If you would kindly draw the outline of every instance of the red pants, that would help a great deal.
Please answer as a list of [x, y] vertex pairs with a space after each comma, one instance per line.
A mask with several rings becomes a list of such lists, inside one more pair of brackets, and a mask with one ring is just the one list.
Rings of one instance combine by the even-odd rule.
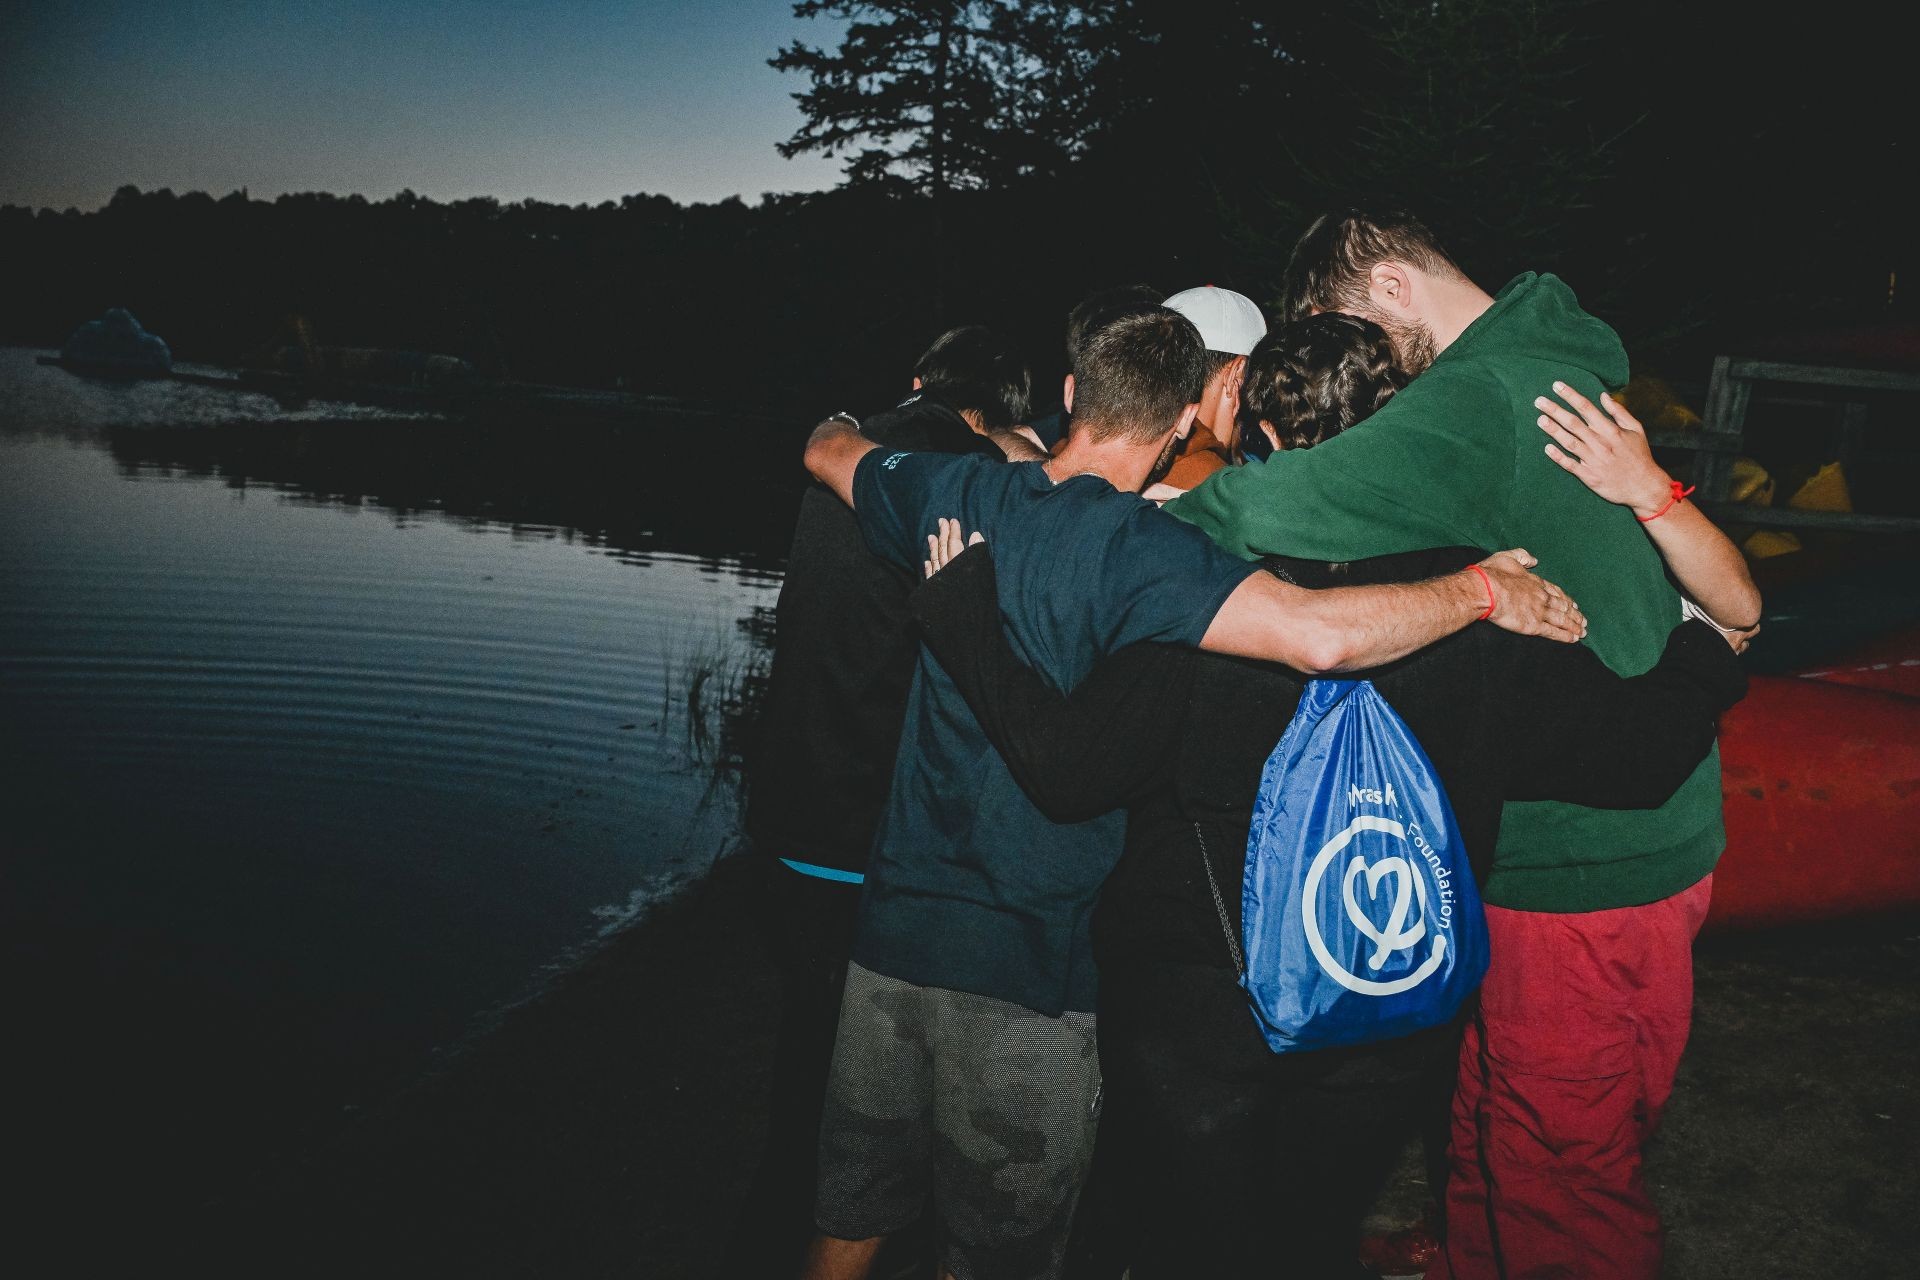
[[1486, 907], [1492, 962], [1464, 1042], [1452, 1118], [1446, 1252], [1428, 1273], [1429, 1280], [1648, 1280], [1661, 1271], [1661, 1228], [1643, 1178], [1642, 1149], [1666, 1105], [1689, 1030], [1693, 990], [1691, 946], [1710, 902], [1712, 876], [1670, 898], [1642, 906], [1575, 914], [1547, 914]]

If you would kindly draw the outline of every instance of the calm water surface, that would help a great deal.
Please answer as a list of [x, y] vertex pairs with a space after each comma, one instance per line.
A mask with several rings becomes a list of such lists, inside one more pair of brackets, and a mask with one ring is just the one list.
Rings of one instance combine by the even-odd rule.
[[178, 1167], [210, 1188], [414, 1074], [600, 937], [707, 867], [733, 834], [733, 733], [763, 656], [794, 485], [776, 466], [759, 486], [734, 479], [715, 494], [682, 427], [470, 427], [318, 404], [290, 411], [267, 399], [186, 387], [95, 385], [0, 349], [0, 748], [6, 755], [5, 920], [27, 1031], [15, 1043], [61, 1159], [98, 1165], [94, 1141], [190, 1151]]

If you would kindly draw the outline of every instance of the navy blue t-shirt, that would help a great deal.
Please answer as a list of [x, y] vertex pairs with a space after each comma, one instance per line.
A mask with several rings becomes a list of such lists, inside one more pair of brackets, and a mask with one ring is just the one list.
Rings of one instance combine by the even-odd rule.
[[[1024, 795], [943, 669], [921, 648], [890, 792], [870, 859], [854, 960], [873, 971], [910, 982], [991, 996], [1049, 1014], [1094, 1008], [1095, 984], [1087, 921], [1098, 889], [1122, 852], [1124, 814], [1071, 825], [1053, 824]], [[1197, 646], [1223, 602], [1256, 567], [1223, 552], [1195, 529], [1097, 477], [1083, 474], [1054, 485], [1041, 463], [999, 464], [982, 458], [876, 450], [863, 457], [854, 476], [854, 510], [871, 549], [884, 558], [917, 569], [941, 516], [983, 533], [995, 550], [1003, 626], [1020, 658], [1061, 691], [1070, 691], [1101, 657], [1133, 643], [1157, 641]]]

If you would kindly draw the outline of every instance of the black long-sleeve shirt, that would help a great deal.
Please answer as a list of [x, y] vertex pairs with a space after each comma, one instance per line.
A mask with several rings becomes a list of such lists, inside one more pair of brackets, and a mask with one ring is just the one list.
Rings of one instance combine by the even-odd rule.
[[[1018, 661], [999, 626], [993, 561], [985, 548], [974, 548], [917, 590], [911, 605], [922, 634], [1029, 796], [1053, 821], [1078, 821], [1125, 805], [1130, 816], [1124, 851], [1102, 891], [1093, 920], [1095, 956], [1104, 967], [1126, 958], [1229, 966], [1232, 961], [1205, 877], [1198, 823], [1236, 935], [1240, 929], [1239, 887], [1252, 807], [1262, 767], [1296, 710], [1305, 677], [1285, 668], [1167, 646], [1141, 645], [1114, 654], [1064, 697]], [[1448, 793], [1475, 873], [1484, 879], [1496, 843], [1503, 800], [1554, 799], [1603, 808], [1656, 808], [1687, 778], [1714, 742], [1715, 717], [1745, 694], [1746, 676], [1723, 638], [1692, 621], [1673, 630], [1659, 664], [1639, 677], [1620, 678], [1584, 647], [1525, 637], [1480, 623], [1390, 666], [1352, 675], [1370, 680], [1421, 742]], [[1463, 561], [1439, 551], [1333, 568], [1296, 564], [1281, 574], [1312, 586], [1422, 576], [1438, 558]]]
[[[749, 772], [747, 827], [763, 852], [848, 871], [863, 872], [888, 790], [919, 645], [906, 606], [915, 578], [869, 551], [851, 510], [827, 489], [813, 484], [803, 498], [777, 609], [773, 662]], [[864, 434], [888, 448], [1001, 457], [1000, 450], [936, 395], [918, 392], [900, 405], [867, 421]]]

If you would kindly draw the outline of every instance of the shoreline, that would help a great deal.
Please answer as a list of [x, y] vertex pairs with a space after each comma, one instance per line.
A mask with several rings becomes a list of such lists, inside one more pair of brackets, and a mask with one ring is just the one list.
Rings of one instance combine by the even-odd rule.
[[367, 1109], [263, 1185], [216, 1208], [219, 1219], [247, 1224], [235, 1241], [244, 1257], [279, 1274], [327, 1276], [351, 1273], [505, 1275], [701, 1275], [701, 1252], [728, 1231], [751, 1174], [764, 1119], [777, 980], [754, 912], [758, 865], [749, 854], [717, 860], [711, 873], [654, 907], [532, 998], [501, 1011], [494, 1026], [411, 1084]]
[[[382, 1101], [246, 1195], [210, 1208], [191, 1253], [205, 1259], [210, 1237], [247, 1269], [285, 1275], [379, 1274], [501, 1276], [710, 1276], [756, 1164], [765, 1118], [777, 974], [755, 914], [756, 860], [738, 855], [622, 933], [435, 1072]], [[1696, 1027], [1662, 1131], [1649, 1151], [1648, 1176], [1668, 1227], [1668, 1277], [1689, 1280], [1893, 1273], [1917, 1244], [1910, 1206], [1920, 1199], [1920, 1084], [1912, 1069], [1920, 1040], [1920, 918], [1894, 917], [1812, 928], [1710, 937], [1696, 949]], [[1385, 1199], [1411, 1203], [1405, 1184]]]

